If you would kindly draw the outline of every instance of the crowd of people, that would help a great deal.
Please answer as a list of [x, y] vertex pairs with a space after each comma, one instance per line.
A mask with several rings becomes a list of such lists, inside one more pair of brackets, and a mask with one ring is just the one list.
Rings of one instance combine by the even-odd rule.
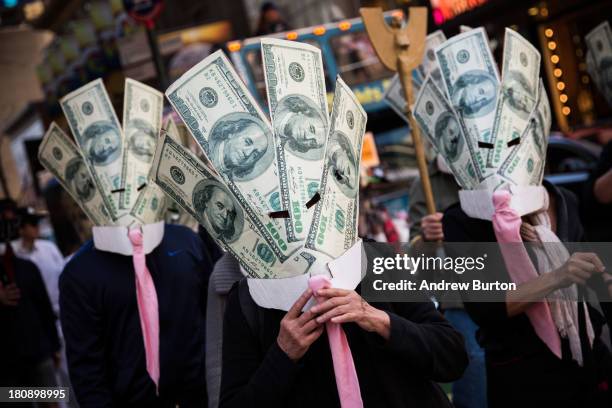
[[[236, 259], [219, 249], [203, 227], [197, 233], [183, 226], [166, 225], [162, 242], [145, 258], [157, 291], [159, 314], [159, 377], [156, 383], [148, 370], [130, 257], [101, 252], [90, 242], [66, 259], [51, 241], [39, 238], [38, 224], [41, 216], [6, 199], [0, 205], [2, 225], [2, 253], [0, 293], [1, 350], [2, 355], [1, 386], [68, 386], [74, 394], [70, 406], [201, 406], [220, 407], [307, 406], [340, 406], [324, 323], [342, 323], [352, 352], [364, 406], [446, 406], [450, 404], [439, 383], [452, 382], [452, 401], [456, 407], [557, 406], [609, 406], [612, 366], [609, 331], [612, 276], [596, 255], [576, 253], [550, 274], [544, 274], [507, 294], [506, 303], [366, 303], [357, 290], [325, 289], [304, 292], [288, 312], [262, 308], [253, 301]], [[491, 222], [469, 218], [458, 204], [458, 187], [441, 160], [433, 160], [429, 169], [438, 214], [427, 214], [419, 181], [414, 182], [410, 195], [411, 248], [429, 241], [470, 242], [496, 241]], [[551, 228], [562, 241], [609, 240], [612, 173], [608, 144], [581, 197], [547, 182]], [[601, 297], [596, 307], [591, 303], [580, 309], [574, 337], [561, 337], [561, 355], [556, 355], [540, 337], [528, 313], [533, 304], [521, 299], [546, 298], [551, 292], [574, 285], [594, 288]], [[360, 232], [382, 241], [397, 242], [397, 233], [385, 209], [367, 207]], [[524, 241], [533, 241], [536, 221], [525, 216], [521, 233]], [[597, 229], [584, 229], [580, 220], [598, 220]], [[315, 295], [319, 304], [303, 313], [303, 306]], [[579, 343], [580, 359], [576, 359], [575, 341]], [[366, 226], [376, 226], [374, 235]]]

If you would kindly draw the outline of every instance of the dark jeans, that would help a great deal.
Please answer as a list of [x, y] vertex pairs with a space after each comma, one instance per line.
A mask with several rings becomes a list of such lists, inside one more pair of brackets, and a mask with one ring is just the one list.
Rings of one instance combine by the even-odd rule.
[[464, 309], [447, 309], [444, 312], [446, 318], [456, 330], [460, 332], [464, 337], [469, 359], [469, 364], [461, 379], [452, 384], [453, 402], [456, 408], [487, 408], [487, 390], [485, 360], [484, 351], [477, 342], [475, 335], [478, 327], [472, 320]]

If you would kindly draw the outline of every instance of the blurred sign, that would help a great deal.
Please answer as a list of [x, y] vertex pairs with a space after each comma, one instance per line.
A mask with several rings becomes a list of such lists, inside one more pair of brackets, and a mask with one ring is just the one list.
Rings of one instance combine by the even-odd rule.
[[457, 16], [480, 6], [488, 2], [488, 0], [431, 0], [432, 14], [435, 23], [439, 25]]
[[379, 166], [380, 162], [375, 142], [374, 137], [372, 132], [366, 132], [363, 139], [362, 152], [361, 163], [363, 167], [368, 168]]

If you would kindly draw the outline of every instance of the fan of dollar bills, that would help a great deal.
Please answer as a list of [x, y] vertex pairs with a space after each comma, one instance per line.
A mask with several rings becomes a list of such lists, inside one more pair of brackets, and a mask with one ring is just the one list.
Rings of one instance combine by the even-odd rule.
[[39, 149], [39, 160], [59, 181], [65, 189], [80, 206], [95, 226], [113, 225], [147, 224], [162, 220], [165, 210], [165, 195], [155, 184], [147, 182], [162, 121], [163, 94], [148, 86], [130, 79], [125, 81], [123, 128], [120, 126], [101, 79], [98, 79], [67, 95], [60, 101], [76, 143], [53, 122], [48, 130]]
[[[260, 278], [288, 277], [302, 274], [341, 255], [357, 241], [357, 229], [361, 148], [367, 116], [349, 87], [338, 76], [332, 108], [329, 115], [321, 51], [308, 44], [272, 39], [262, 39], [261, 46], [271, 123], [263, 112], [224, 54], [218, 50], [193, 67], [166, 90], [166, 96], [201, 149], [204, 161], [169, 132], [160, 132], [162, 94], [134, 81], [127, 81], [123, 126], [121, 130], [100, 80], [95, 81], [64, 97], [61, 103], [72, 131], [81, 149], [81, 154], [56, 125], [50, 129], [41, 148], [41, 162], [55, 174], [96, 224], [110, 225], [119, 222], [146, 222], [136, 213], [149, 204], [140, 202], [144, 191], [152, 195], [163, 192], [197, 220], [223, 248], [234, 255], [249, 276]], [[67, 174], [68, 156], [80, 160], [83, 180], [94, 195], [86, 200]], [[152, 140], [135, 141], [136, 134], [154, 135]], [[160, 218], [158, 214], [147, 214], [147, 221]]]
[[[443, 157], [462, 189], [494, 189], [506, 184], [523, 185], [541, 185], [551, 119], [550, 107], [539, 73], [541, 56], [535, 47], [513, 30], [506, 28], [501, 79], [488, 44], [488, 39], [484, 28], [471, 29], [466, 26], [460, 34], [448, 40], [440, 30], [427, 36], [424, 60], [413, 74], [413, 82], [419, 90], [413, 109], [415, 118], [433, 149]], [[396, 90], [398, 81], [393, 80], [385, 98], [397, 112], [403, 112], [406, 108], [400, 92]]]
[[610, 107], [612, 107], [612, 30], [608, 21], [604, 21], [592, 30], [586, 35], [585, 40], [588, 49], [586, 55], [586, 61], [587, 69], [592, 79]]

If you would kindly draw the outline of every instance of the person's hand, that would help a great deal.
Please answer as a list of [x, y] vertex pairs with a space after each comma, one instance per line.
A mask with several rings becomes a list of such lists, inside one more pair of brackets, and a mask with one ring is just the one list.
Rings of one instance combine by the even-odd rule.
[[17, 306], [20, 298], [20, 291], [16, 284], [12, 283], [5, 286], [0, 282], [0, 304], [7, 306]]
[[312, 291], [308, 288], [293, 305], [280, 322], [280, 331], [277, 338], [277, 342], [282, 351], [293, 361], [297, 361], [304, 355], [315, 340], [318, 339], [323, 331], [324, 326], [318, 323], [315, 319], [316, 315], [310, 310], [302, 313], [302, 309], [312, 296]]
[[524, 242], [537, 242], [539, 241], [539, 237], [534, 226], [529, 223], [523, 221], [521, 224], [520, 229], [520, 235]]
[[593, 273], [603, 273], [605, 269], [604, 265], [595, 253], [585, 253], [577, 252], [572, 254], [565, 264], [553, 272], [557, 279], [557, 285], [560, 287], [567, 287], [573, 284], [579, 284], [584, 285]]
[[387, 313], [372, 306], [353, 290], [349, 290], [334, 288], [327, 288], [318, 290], [317, 295], [322, 301], [311, 309], [312, 312], [318, 314], [316, 321], [321, 324], [331, 321], [333, 323], [344, 323], [353, 322], [357, 324], [364, 330], [371, 332], [376, 332], [384, 338], [388, 340], [390, 333], [390, 319]]
[[442, 223], [443, 213], [438, 212], [434, 214], [429, 214], [423, 217], [421, 221], [421, 226], [424, 237], [426, 241], [439, 241], [444, 239]]

